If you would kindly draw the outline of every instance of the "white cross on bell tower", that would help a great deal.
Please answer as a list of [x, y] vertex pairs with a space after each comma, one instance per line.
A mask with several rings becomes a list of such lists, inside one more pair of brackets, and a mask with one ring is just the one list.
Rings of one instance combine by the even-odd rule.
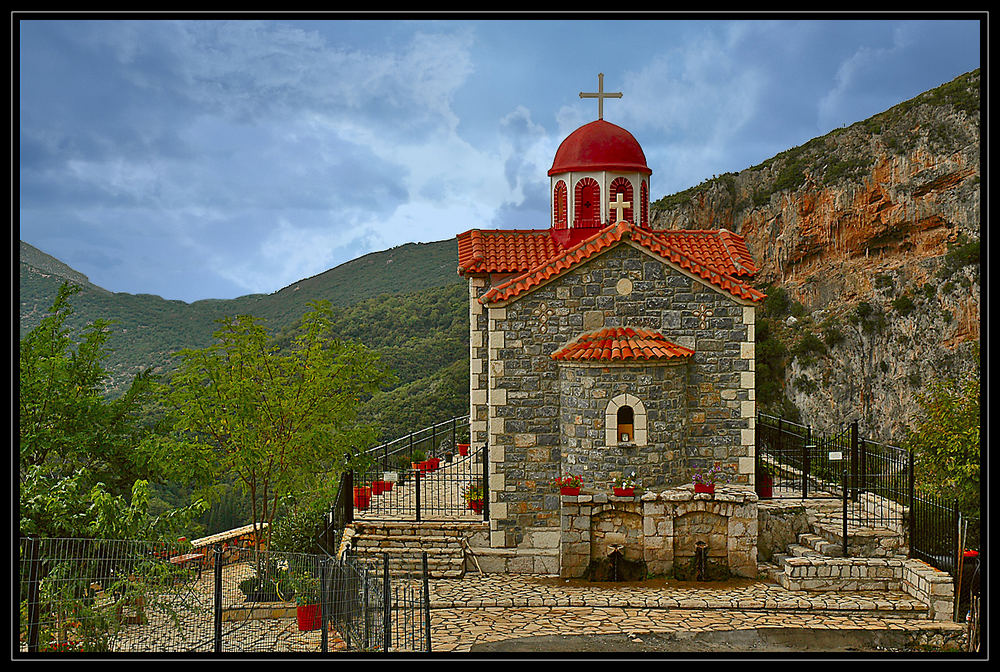
[[616, 211], [616, 218], [614, 222], [616, 224], [622, 221], [622, 218], [624, 210], [632, 207], [631, 201], [623, 201], [623, 193], [617, 192], [615, 201], [609, 201], [609, 209]]

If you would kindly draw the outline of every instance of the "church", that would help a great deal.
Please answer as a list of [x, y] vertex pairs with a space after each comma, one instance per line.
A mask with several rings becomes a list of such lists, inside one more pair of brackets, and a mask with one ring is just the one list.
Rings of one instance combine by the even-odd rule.
[[603, 99], [622, 95], [604, 92], [602, 74], [598, 93], [579, 95], [599, 100], [599, 118], [576, 129], [560, 144], [549, 170], [550, 220], [548, 228], [466, 231], [458, 236], [459, 274], [468, 280], [470, 319], [470, 418], [472, 443], [488, 445], [489, 547], [534, 554], [541, 564], [525, 571], [559, 572], [544, 559], [557, 557], [565, 517], [565, 499], [552, 481], [565, 476], [581, 476], [585, 492], [608, 493], [614, 480], [632, 474], [643, 491], [659, 491], [691, 481], [692, 473], [717, 465], [726, 471], [731, 483], [753, 488], [755, 423], [754, 335], [755, 309], [765, 296], [749, 285], [757, 269], [742, 237], [727, 230], [653, 230], [650, 225], [650, 171], [642, 148], [630, 132], [603, 119]]

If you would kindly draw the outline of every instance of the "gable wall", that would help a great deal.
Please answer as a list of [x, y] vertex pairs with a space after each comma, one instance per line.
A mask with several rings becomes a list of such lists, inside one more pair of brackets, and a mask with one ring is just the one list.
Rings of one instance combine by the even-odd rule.
[[[559, 496], [547, 481], [561, 475], [563, 459], [560, 442], [562, 400], [559, 364], [549, 355], [580, 333], [605, 326], [635, 326], [656, 329], [669, 340], [696, 350], [687, 367], [683, 407], [684, 430], [674, 451], [686, 464], [663, 470], [664, 480], [686, 477], [689, 472], [720, 461], [733, 473], [735, 482], [751, 483], [753, 468], [753, 307], [746, 306], [626, 244], [619, 245], [504, 307], [488, 309], [487, 357], [488, 439], [490, 448], [491, 546], [531, 545], [534, 532], [559, 528]], [[664, 445], [664, 428], [652, 423], [648, 429], [650, 446]], [[702, 308], [713, 311], [703, 322], [695, 313]], [[606, 491], [608, 483], [590, 483], [586, 485]], [[600, 437], [595, 435], [592, 450], [599, 450]]]

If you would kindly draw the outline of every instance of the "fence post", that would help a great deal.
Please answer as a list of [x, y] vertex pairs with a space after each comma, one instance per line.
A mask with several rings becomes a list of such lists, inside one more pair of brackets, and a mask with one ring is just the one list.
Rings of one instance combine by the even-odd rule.
[[26, 541], [28, 561], [27, 595], [28, 609], [28, 638], [27, 649], [28, 653], [38, 653], [39, 648], [40, 594], [39, 566], [38, 557], [38, 540], [32, 536], [27, 536]]
[[803, 444], [802, 461], [802, 498], [806, 498], [808, 495], [808, 480], [810, 468], [809, 450], [811, 442], [811, 425], [807, 427], [806, 437]]
[[416, 522], [421, 522], [421, 476], [423, 472], [419, 468], [414, 471], [415, 502], [415, 518]]
[[842, 532], [842, 557], [848, 558], [848, 503], [849, 499], [848, 494], [849, 489], [848, 478], [848, 469], [843, 470], [843, 509]]
[[221, 544], [217, 543], [214, 549], [214, 597], [213, 601], [214, 619], [214, 649], [215, 653], [222, 653], [222, 611], [223, 577], [222, 573], [223, 557], [223, 553]]
[[[953, 526], [953, 533], [952, 537], [954, 562], [952, 574], [954, 585], [959, 576], [959, 571], [960, 563], [964, 560], [960, 555], [960, 522], [959, 501], [955, 497], [953, 505], [953, 514], [952, 518]], [[956, 584], [954, 589], [955, 593], [960, 595], [961, 590], [961, 586]], [[955, 618], [957, 621], [957, 601], [956, 606]]]
[[320, 615], [322, 632], [321, 633], [321, 653], [328, 653], [328, 619], [329, 615], [328, 596], [328, 566], [329, 560], [324, 557], [320, 562]]
[[345, 524], [354, 522], [354, 507], [353, 484], [354, 480], [353, 475], [353, 469], [346, 469], [344, 473], [345, 485], [345, 492], [344, 515]]
[[362, 570], [362, 580], [363, 610], [364, 608], [363, 623], [364, 633], [363, 640], [363, 644], [366, 651], [371, 648], [371, 640], [370, 607], [369, 592], [370, 588], [369, 583], [369, 572], [366, 565]]
[[850, 466], [851, 470], [851, 486], [856, 489], [858, 485], [859, 462], [858, 447], [858, 423], [855, 419], [850, 426], [850, 440], [851, 462]]
[[383, 553], [383, 627], [384, 633], [383, 642], [384, 652], [388, 653], [391, 646], [391, 608], [392, 610], [389, 571], [389, 560], [388, 553]]
[[908, 557], [912, 558], [914, 545], [916, 542], [916, 518], [915, 495], [914, 453], [912, 448], [909, 452], [908, 494], [909, 504], [909, 523], [908, 528], [909, 532], [908, 549]]
[[423, 609], [425, 620], [424, 626], [426, 646], [426, 652], [430, 653], [432, 649], [431, 646], [431, 629], [429, 599], [428, 566], [428, 560], [427, 553], [425, 550], [422, 554], [422, 584]]
[[457, 455], [457, 417], [452, 417], [451, 443], [453, 452]]
[[482, 472], [483, 498], [483, 513], [485, 522], [490, 520], [490, 503], [489, 480], [489, 456], [488, 443], [484, 443], [482, 450]]

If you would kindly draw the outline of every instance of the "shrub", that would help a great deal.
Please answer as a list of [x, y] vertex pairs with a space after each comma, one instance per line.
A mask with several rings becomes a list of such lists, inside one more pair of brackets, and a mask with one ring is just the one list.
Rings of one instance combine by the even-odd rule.
[[903, 295], [894, 300], [892, 303], [893, 308], [903, 316], [907, 315], [913, 311], [916, 306], [909, 296]]

